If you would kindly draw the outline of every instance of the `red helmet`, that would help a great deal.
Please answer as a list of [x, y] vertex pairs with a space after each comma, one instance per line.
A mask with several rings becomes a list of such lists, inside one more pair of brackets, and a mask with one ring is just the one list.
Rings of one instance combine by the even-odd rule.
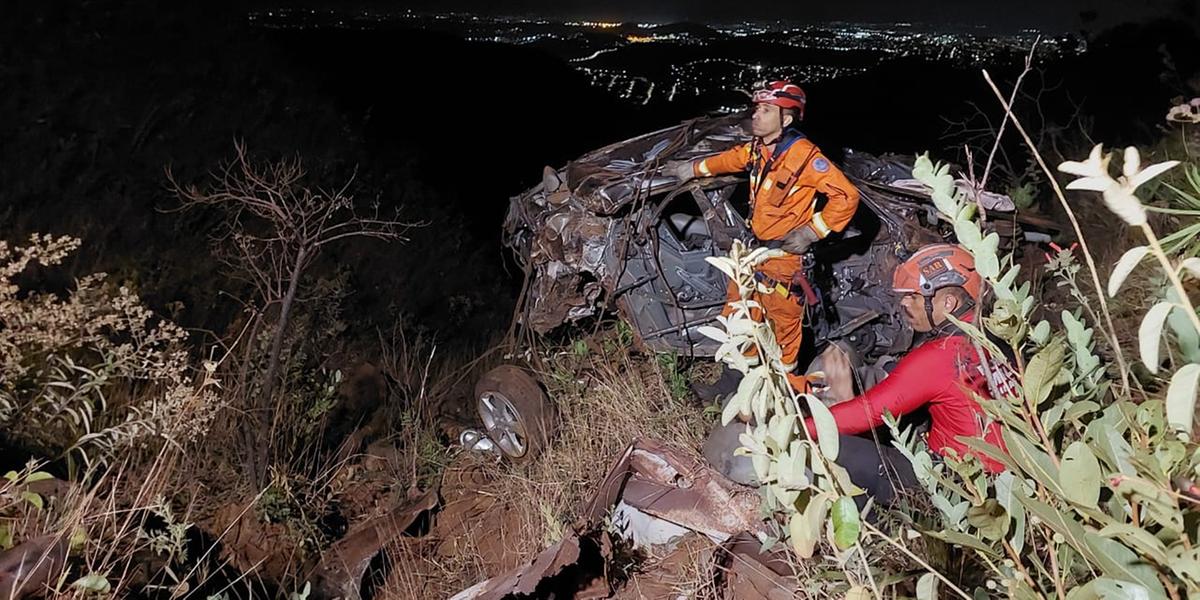
[[962, 287], [975, 302], [979, 301], [982, 289], [982, 279], [976, 270], [973, 256], [968, 252], [957, 245], [943, 243], [925, 246], [896, 268], [893, 278], [893, 291], [903, 294], [916, 293], [931, 299], [938, 290], [947, 287]]
[[754, 92], [753, 99], [754, 104], [765, 103], [796, 110], [798, 114], [798, 119], [803, 119], [806, 97], [805, 92], [798, 86], [786, 81], [775, 81], [768, 84], [764, 89], [760, 89]]

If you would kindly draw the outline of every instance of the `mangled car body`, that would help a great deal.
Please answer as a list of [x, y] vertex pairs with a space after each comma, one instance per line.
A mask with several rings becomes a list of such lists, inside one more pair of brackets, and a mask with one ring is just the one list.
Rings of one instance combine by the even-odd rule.
[[[719, 316], [726, 299], [726, 277], [704, 259], [727, 252], [734, 238], [755, 245], [747, 224], [748, 177], [726, 176], [681, 183], [662, 168], [667, 161], [690, 160], [714, 154], [752, 139], [744, 115], [694, 120], [593, 151], [557, 171], [547, 168], [542, 184], [512, 199], [505, 223], [505, 244], [514, 251], [529, 275], [521, 315], [523, 324], [542, 335], [563, 324], [595, 315], [603, 306], [616, 307], [632, 325], [639, 340], [647, 349], [711, 357], [717, 345], [696, 330]], [[892, 269], [920, 246], [950, 237], [923, 189], [911, 179], [911, 164], [848, 151], [841, 168], [860, 190], [860, 207], [845, 231], [814, 247], [806, 257], [807, 276], [816, 293], [808, 312], [816, 343], [840, 340], [866, 360], [906, 350], [911, 340], [889, 290]], [[1017, 230], [1008, 198], [988, 194], [993, 223], [1008, 226], [1000, 235], [1011, 240]]]

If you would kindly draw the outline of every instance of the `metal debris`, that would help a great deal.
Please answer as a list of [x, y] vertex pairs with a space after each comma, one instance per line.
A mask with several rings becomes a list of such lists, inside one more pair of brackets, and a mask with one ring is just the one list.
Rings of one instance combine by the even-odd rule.
[[572, 530], [561, 540], [540, 553], [532, 562], [498, 577], [481, 582], [453, 596], [450, 600], [500, 600], [505, 598], [528, 597], [547, 598], [560, 597], [584, 600], [590, 598], [606, 598], [612, 593], [605, 577], [607, 560], [611, 557], [612, 548], [607, 533], [596, 531], [582, 535]]
[[488, 437], [486, 433], [473, 429], [464, 429], [459, 436], [459, 444], [465, 449], [469, 451], [488, 454], [501, 455], [499, 448], [493, 440]]
[[760, 496], [753, 488], [735, 483], [692, 453], [652, 440], [637, 440], [618, 458], [584, 510], [584, 522], [593, 526], [602, 523], [619, 501], [646, 514], [704, 535], [719, 542], [743, 531], [766, 533], [765, 523], [760, 516]]
[[612, 544], [605, 522], [616, 513], [615, 522], [627, 526], [616, 534], [650, 544], [671, 545], [693, 531], [719, 544], [744, 534], [755, 540], [758, 533], [767, 533], [767, 526], [760, 514], [760, 499], [755, 489], [732, 482], [691, 453], [653, 440], [637, 440], [620, 455], [583, 509], [581, 517], [562, 540], [542, 552], [531, 562], [502, 575], [480, 583], [454, 596], [452, 600], [491, 600], [535, 594], [543, 598], [552, 590], [559, 594], [568, 593], [577, 598], [606, 597], [612, 593], [603, 563], [612, 556]]
[[772, 551], [764, 552], [760, 541], [753, 536], [742, 534], [724, 542], [716, 553], [716, 586], [722, 593], [722, 598], [729, 600], [789, 600], [797, 596], [798, 583], [785, 546], [776, 546]]
[[7, 600], [19, 600], [30, 595], [42, 595], [61, 571], [67, 558], [69, 544], [66, 536], [54, 535], [44, 535], [26, 541], [10, 549], [0, 552], [0, 598]]
[[381, 552], [394, 540], [403, 535], [422, 513], [433, 509], [438, 503], [437, 490], [430, 490], [387, 514], [367, 522], [331, 546], [323, 555], [314, 577], [317, 582], [316, 591], [318, 597], [350, 599], [359, 599], [361, 582], [371, 560]]

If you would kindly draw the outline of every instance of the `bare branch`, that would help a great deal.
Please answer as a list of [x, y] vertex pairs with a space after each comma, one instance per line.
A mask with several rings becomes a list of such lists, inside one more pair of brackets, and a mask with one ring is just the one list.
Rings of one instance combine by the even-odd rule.
[[[998, 131], [982, 175], [975, 193], [977, 198], [980, 191], [984, 190], [989, 177], [995, 155], [999, 149], [1004, 131], [1009, 122], [1011, 110], [1006, 110]], [[1017, 79], [1006, 106], [1012, 107], [1014, 104], [1024, 79], [1031, 70], [1036, 49], [1041, 39], [1040, 34], [1031, 45], [1029, 53], [1026, 57], [1024, 67]]]
[[[303, 275], [325, 246], [349, 238], [368, 238], [389, 241], [406, 241], [405, 232], [421, 223], [381, 218], [377, 201], [364, 211], [356, 207], [350, 192], [358, 170], [341, 185], [330, 188], [311, 187], [305, 183], [306, 172], [299, 156], [260, 163], [252, 159], [243, 141], [235, 141], [235, 157], [209, 174], [207, 185], [182, 185], [168, 169], [166, 178], [180, 200], [180, 209], [211, 207], [223, 211], [224, 217], [211, 237], [216, 254], [255, 287], [261, 312], [270, 306], [279, 306], [261, 394], [243, 408], [258, 415], [262, 425], [279, 417], [279, 407], [275, 392], [279, 380], [280, 357], [292, 310], [301, 294]], [[251, 457], [262, 466], [267, 456]], [[253, 468], [252, 472], [263, 473], [265, 469]]]

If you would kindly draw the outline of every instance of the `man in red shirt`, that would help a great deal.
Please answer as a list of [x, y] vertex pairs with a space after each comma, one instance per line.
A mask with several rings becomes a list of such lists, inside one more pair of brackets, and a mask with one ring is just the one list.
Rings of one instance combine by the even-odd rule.
[[[860, 436], [882, 425], [885, 412], [898, 417], [926, 408], [932, 421], [926, 440], [931, 451], [939, 456], [951, 450], [960, 457], [973, 453], [957, 437], [981, 438], [1003, 449], [999, 424], [991, 421], [975, 399], [975, 395], [991, 397], [990, 384], [1004, 384], [1004, 376], [992, 376], [969, 339], [947, 317], [952, 316], [962, 321], [971, 321], [982, 290], [982, 280], [969, 253], [953, 244], [934, 244], [921, 249], [895, 270], [892, 289], [899, 295], [904, 316], [916, 332], [925, 334], [925, 340], [905, 356], [882, 382], [854, 397], [852, 368], [842, 352], [826, 352], [823, 356], [825, 377], [832, 397], [842, 401], [830, 407], [838, 429], [840, 445], [838, 463], [847, 469], [852, 481], [883, 505], [891, 504], [900, 490], [918, 485], [910, 463], [895, 447]], [[705, 446], [705, 456], [734, 479], [745, 482], [748, 465], [741, 465], [719, 455], [716, 431]], [[978, 456], [990, 472], [1000, 472], [1004, 467], [984, 456]], [[818, 434], [810, 418], [805, 422], [811, 436]], [[742, 430], [737, 423], [727, 427]], [[866, 498], [858, 496], [860, 506]]]
[[[829, 407], [836, 422], [842, 446], [838, 462], [848, 470], [852, 480], [882, 504], [890, 503], [898, 489], [916, 484], [910, 464], [895, 448], [878, 444], [873, 440], [857, 436], [881, 426], [885, 412], [898, 418], [924, 408], [930, 416], [930, 428], [925, 439], [933, 454], [977, 455], [990, 473], [1004, 470], [1002, 464], [970, 450], [958, 437], [979, 438], [1003, 449], [999, 423], [991, 421], [974, 397], [991, 397], [991, 384], [1003, 385], [1006, 377], [985, 367], [979, 353], [966, 335], [946, 317], [950, 314], [961, 321], [972, 321], [982, 288], [982, 279], [975, 270], [973, 256], [955, 244], [934, 244], [921, 249], [895, 270], [892, 289], [899, 295], [905, 317], [916, 332], [926, 334], [926, 339], [900, 360], [887, 378], [855, 398], [851, 392], [852, 372], [844, 353], [826, 353], [823, 365], [833, 398], [850, 398]], [[817, 436], [810, 418], [806, 422], [810, 435]]]

